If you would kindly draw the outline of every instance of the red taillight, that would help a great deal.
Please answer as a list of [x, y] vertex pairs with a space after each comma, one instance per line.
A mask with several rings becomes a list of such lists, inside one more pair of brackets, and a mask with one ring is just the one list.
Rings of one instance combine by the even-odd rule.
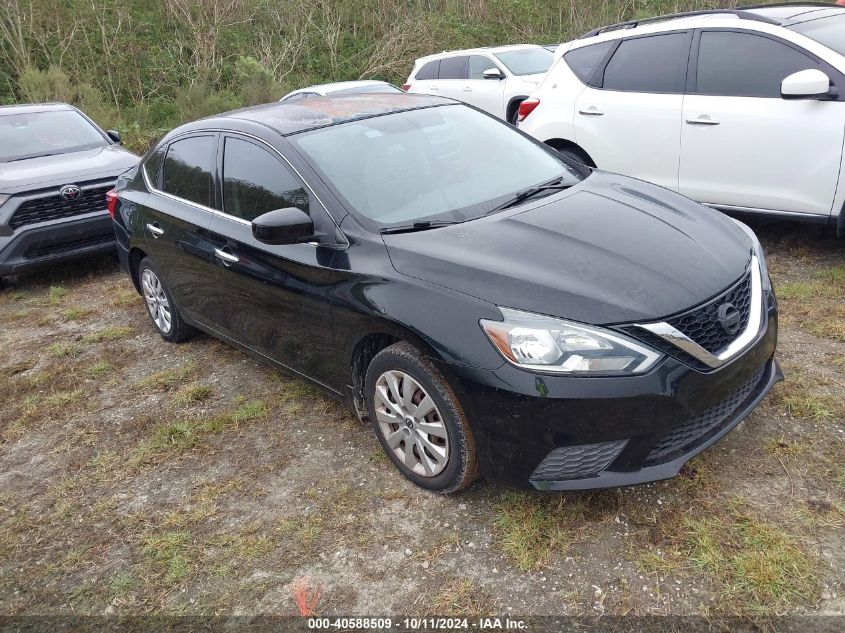
[[107, 208], [110, 216], [114, 218], [117, 206], [118, 198], [118, 193], [113, 189], [108, 191], [105, 193], [106, 198]]
[[400, 87], [403, 91], [408, 92], [411, 87], [411, 84], [404, 84]]
[[524, 120], [540, 103], [540, 100], [535, 98], [530, 98], [521, 102], [518, 111], [518, 117], [517, 121], [520, 122]]

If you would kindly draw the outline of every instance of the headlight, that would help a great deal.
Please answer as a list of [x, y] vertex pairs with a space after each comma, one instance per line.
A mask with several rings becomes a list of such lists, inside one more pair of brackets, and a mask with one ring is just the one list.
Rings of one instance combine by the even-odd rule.
[[578, 375], [627, 375], [643, 373], [653, 367], [661, 358], [661, 354], [619, 334], [601, 328], [574, 323], [559, 319], [500, 307], [504, 321], [481, 320], [480, 324], [494, 345], [508, 361], [519, 367], [536, 371]]
[[771, 291], [771, 280], [768, 271], [764, 252], [762, 246], [753, 230], [745, 224], [734, 218], [730, 218], [737, 224], [739, 228], [748, 235], [751, 240], [753, 251], [757, 258], [760, 266], [761, 278], [762, 286], [764, 291]]
[[0, 195], [0, 207], [8, 200], [10, 196], [8, 196]]

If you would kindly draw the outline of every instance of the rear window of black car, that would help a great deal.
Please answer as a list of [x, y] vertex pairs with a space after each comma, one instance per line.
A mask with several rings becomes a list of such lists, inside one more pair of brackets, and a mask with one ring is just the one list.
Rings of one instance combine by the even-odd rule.
[[195, 136], [173, 142], [169, 145], [163, 167], [162, 190], [176, 197], [208, 207], [212, 207], [212, 170], [214, 158], [215, 136]]
[[576, 76], [584, 83], [589, 83], [599, 65], [615, 43], [614, 41], [610, 41], [582, 47], [568, 52], [563, 56], [567, 64]]

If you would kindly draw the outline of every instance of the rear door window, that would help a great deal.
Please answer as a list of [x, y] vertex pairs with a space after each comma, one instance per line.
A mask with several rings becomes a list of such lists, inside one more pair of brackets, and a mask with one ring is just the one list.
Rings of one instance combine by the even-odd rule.
[[168, 148], [163, 167], [162, 190], [169, 194], [203, 206], [213, 208], [213, 169], [216, 141], [216, 137], [209, 135], [191, 137], [171, 142]]
[[689, 33], [671, 33], [662, 35], [648, 36], [625, 40], [621, 43], [605, 68], [602, 87], [607, 90], [649, 93], [682, 93], [688, 60], [689, 46]]
[[467, 75], [467, 66], [468, 56], [457, 56], [442, 59], [440, 62], [439, 79], [466, 79]]
[[608, 53], [615, 44], [615, 41], [608, 41], [579, 48], [568, 52], [563, 56], [567, 64], [576, 76], [584, 83], [589, 83], [598, 67]]
[[434, 80], [438, 78], [440, 60], [436, 60], [427, 63], [418, 71], [415, 77], [416, 80]]
[[701, 33], [696, 76], [696, 93], [706, 95], [775, 98], [781, 98], [781, 83], [787, 76], [802, 70], [819, 68], [819, 64], [806, 55], [787, 45], [769, 38], [746, 33], [722, 31], [706, 31]]

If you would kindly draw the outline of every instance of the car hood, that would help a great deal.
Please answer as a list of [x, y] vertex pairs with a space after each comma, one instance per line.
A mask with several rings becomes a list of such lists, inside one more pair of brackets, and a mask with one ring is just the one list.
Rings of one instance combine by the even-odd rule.
[[22, 193], [33, 189], [80, 182], [119, 175], [135, 165], [139, 159], [136, 155], [117, 145], [110, 145], [105, 147], [11, 162], [0, 163], [0, 193], [9, 194]]
[[621, 176], [597, 172], [564, 193], [470, 222], [427, 231], [383, 236], [391, 261], [398, 272], [465, 293], [501, 306], [566, 318], [585, 323], [610, 324], [657, 319], [686, 310], [718, 294], [743, 275], [750, 261], [751, 239], [729, 218], [666, 189]]

